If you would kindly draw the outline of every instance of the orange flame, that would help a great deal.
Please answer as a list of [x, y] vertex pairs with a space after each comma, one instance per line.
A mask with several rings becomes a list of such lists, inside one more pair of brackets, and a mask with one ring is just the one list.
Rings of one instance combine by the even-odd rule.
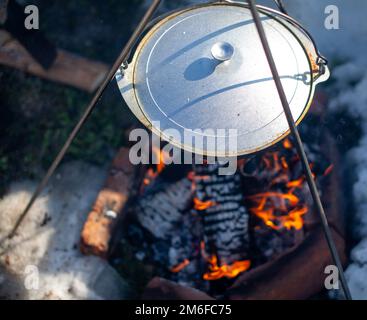
[[262, 193], [259, 193], [248, 197], [248, 199], [256, 199], [260, 197], [260, 198], [265, 199], [271, 199], [273, 198], [283, 200], [288, 200], [291, 206], [292, 205], [297, 205], [299, 201], [299, 198], [293, 194], [291, 193], [287, 193], [285, 194], [277, 192], [266, 192]]
[[[290, 165], [284, 156], [279, 157], [279, 152], [272, 152], [264, 155], [262, 159], [266, 169], [268, 169], [273, 176], [268, 187], [271, 191], [271, 187], [278, 184], [282, 184], [285, 188], [285, 192], [272, 191], [257, 193], [246, 198], [251, 201], [252, 205], [249, 211], [258, 217], [263, 221], [265, 225], [275, 230], [279, 230], [283, 228], [288, 230], [292, 229], [299, 230], [303, 228], [303, 217], [308, 211], [307, 206], [301, 203], [300, 199], [295, 193], [296, 190], [303, 187], [306, 181], [303, 175], [296, 179], [290, 180]], [[283, 141], [283, 146], [286, 150], [292, 148], [292, 144], [288, 138]], [[328, 174], [333, 167], [326, 169], [325, 173]], [[295, 158], [290, 161], [300, 160]], [[310, 168], [314, 167], [311, 163]]]
[[158, 148], [153, 146], [153, 152], [155, 153], [156, 159], [158, 159], [157, 167], [156, 169], [156, 173], [157, 175], [162, 172], [165, 166], [164, 159], [165, 159], [165, 155], [163, 151]]
[[212, 255], [208, 260], [209, 266], [209, 271], [204, 274], [203, 277], [204, 280], [216, 280], [224, 277], [229, 278], [233, 278], [240, 274], [241, 273], [249, 269], [251, 264], [250, 260], [235, 261], [234, 263], [229, 265], [225, 264], [220, 266], [218, 266], [218, 260], [216, 256]]
[[175, 266], [171, 268], [171, 272], [177, 273], [181, 271], [183, 269], [188, 265], [190, 264], [190, 261], [188, 259], [184, 259], [183, 262], [182, 262]]
[[153, 152], [155, 155], [156, 159], [158, 159], [158, 162], [155, 169], [151, 168], [148, 169], [143, 180], [143, 184], [145, 185], [149, 185], [163, 170], [165, 166], [165, 158], [167, 155], [161, 150], [157, 147], [153, 146]]
[[289, 139], [285, 139], [283, 142], [283, 147], [286, 149], [290, 149], [292, 148], [292, 144]]
[[301, 178], [287, 182], [286, 186], [289, 188], [297, 188], [301, 187], [304, 183], [304, 177], [301, 177]]
[[217, 204], [215, 202], [210, 200], [206, 201], [202, 201], [195, 197], [193, 200], [194, 202], [194, 209], [201, 211], [213, 206]]
[[286, 161], [285, 157], [281, 157], [281, 162], [283, 169], [288, 169], [289, 167], [287, 162]]
[[[308, 212], [308, 208], [306, 206], [302, 206], [296, 207], [300, 200], [295, 195], [288, 193], [289, 194], [284, 194], [272, 192], [268, 192], [266, 193], [258, 194], [249, 198], [253, 198], [258, 205], [250, 209], [250, 212], [261, 218], [266, 225], [271, 228], [275, 230], [279, 230], [283, 227], [289, 230], [293, 228], [299, 231], [303, 226], [303, 215]], [[283, 212], [288, 213], [285, 215], [274, 215], [275, 208]], [[269, 201], [271, 204], [270, 208], [264, 208]], [[288, 205], [294, 208], [288, 212]]]

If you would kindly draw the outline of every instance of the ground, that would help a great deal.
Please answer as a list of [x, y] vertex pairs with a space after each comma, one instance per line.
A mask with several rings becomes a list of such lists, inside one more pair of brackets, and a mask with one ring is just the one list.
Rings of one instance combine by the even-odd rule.
[[[35, 203], [21, 227], [17, 236], [10, 240], [4, 240], [29, 197], [36, 184], [30, 181], [17, 182], [12, 184], [8, 194], [0, 203], [0, 238], [2, 242], [2, 248], [0, 254], [0, 268], [1, 272], [0, 287], [0, 298], [23, 299], [121, 299], [130, 297], [129, 287], [113, 268], [104, 260], [91, 256], [87, 257], [81, 254], [79, 248], [80, 231], [88, 211], [105, 178], [106, 170], [80, 162], [69, 162], [58, 171], [43, 194]], [[33, 278], [37, 277], [34, 283]]]

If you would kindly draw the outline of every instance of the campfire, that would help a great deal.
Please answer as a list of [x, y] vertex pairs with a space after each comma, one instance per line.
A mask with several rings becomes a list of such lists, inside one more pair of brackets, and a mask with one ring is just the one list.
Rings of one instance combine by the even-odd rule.
[[[221, 164], [179, 165], [164, 165], [164, 158], [168, 156], [158, 149], [154, 150], [155, 156], [161, 160], [158, 164], [147, 166], [140, 183], [137, 194], [128, 207], [120, 244], [129, 248], [131, 257], [149, 267], [150, 273], [189, 287], [193, 287], [215, 296], [223, 294], [235, 281], [239, 276], [257, 268], [270, 261], [274, 260], [288, 250], [303, 242], [307, 234], [308, 215], [313, 210], [312, 203], [300, 162], [291, 140], [287, 138], [270, 150], [254, 156], [239, 159], [237, 171], [233, 176], [217, 175]], [[320, 146], [308, 145], [309, 151], [312, 156], [312, 170], [320, 189], [334, 168], [322, 151]]]
[[[151, 277], [170, 280], [169, 288], [175, 283], [183, 288], [194, 288], [213, 297], [237, 296], [237, 289], [257, 278], [255, 288], [271, 286], [272, 273], [278, 273], [277, 279], [296, 278], [307, 263], [303, 260], [308, 258], [314, 270], [316, 264], [330, 263], [327, 247], [321, 232], [300, 161], [291, 139], [287, 138], [267, 151], [238, 159], [236, 173], [232, 175], [219, 175], [220, 163], [208, 163], [189, 165], [165, 164], [164, 158], [169, 156], [159, 149], [153, 151], [156, 158], [161, 160], [158, 164], [146, 165], [136, 168], [128, 163], [127, 149], [123, 149], [114, 162], [105, 188], [101, 191], [82, 233], [82, 251], [108, 257], [111, 263], [128, 279], [140, 278], [137, 291], [143, 290]], [[312, 172], [321, 193], [324, 197], [336, 192], [337, 185], [335, 181], [334, 166], [330, 159], [337, 159], [333, 143], [326, 139], [328, 133], [312, 131], [312, 125], [302, 125], [303, 135], [311, 137], [305, 145], [311, 161]], [[339, 230], [338, 203], [333, 201], [330, 218], [332, 226]], [[278, 262], [299, 249], [301, 258], [291, 272], [286, 268], [292, 266], [293, 261]], [[314, 292], [320, 285], [316, 278], [308, 292]], [[123, 214], [119, 219], [111, 218], [110, 211]], [[324, 272], [316, 269], [318, 279]], [[159, 295], [172, 289], [161, 289]], [[293, 296], [299, 294], [295, 285]], [[263, 291], [254, 296], [263, 296]], [[264, 279], [259, 281], [259, 273]], [[265, 269], [268, 274], [269, 280], [265, 275]], [[319, 116], [313, 116], [318, 122]]]

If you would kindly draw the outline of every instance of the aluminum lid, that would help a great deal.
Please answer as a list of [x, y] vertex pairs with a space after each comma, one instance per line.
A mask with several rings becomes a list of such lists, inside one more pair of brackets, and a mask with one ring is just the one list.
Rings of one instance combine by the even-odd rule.
[[[160, 134], [171, 129], [178, 131], [180, 135], [163, 133], [163, 137], [169, 140], [175, 145], [189, 151], [216, 156], [248, 154], [262, 149], [272, 144], [287, 134], [289, 129], [277, 91], [255, 26], [249, 9], [243, 5], [213, 4], [190, 8], [171, 15], [157, 23], [145, 36], [138, 47], [132, 62], [127, 71], [132, 74], [126, 78], [134, 84], [127, 91], [126, 84], [119, 84], [122, 91], [127, 94], [134, 92], [135, 106], [128, 103], [138, 117], [156, 133]], [[300, 121], [309, 106], [313, 93], [313, 82], [311, 76], [311, 66], [307, 52], [297, 37], [279, 20], [272, 17], [271, 13], [261, 10], [260, 14], [294, 119]], [[197, 144], [184, 141], [185, 132], [198, 137], [220, 137], [225, 139], [231, 136], [237, 138], [237, 146], [218, 143], [214, 146], [205, 144], [204, 148]]]

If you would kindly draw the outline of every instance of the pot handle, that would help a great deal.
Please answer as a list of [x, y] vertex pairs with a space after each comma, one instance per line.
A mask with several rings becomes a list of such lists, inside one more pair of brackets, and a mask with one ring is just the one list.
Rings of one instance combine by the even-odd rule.
[[315, 84], [326, 81], [329, 78], [330, 74], [329, 67], [328, 69], [327, 63], [328, 63], [326, 59], [323, 56], [319, 55], [318, 55], [316, 59], [315, 63], [317, 67], [318, 68], [313, 71], [313, 80]]

